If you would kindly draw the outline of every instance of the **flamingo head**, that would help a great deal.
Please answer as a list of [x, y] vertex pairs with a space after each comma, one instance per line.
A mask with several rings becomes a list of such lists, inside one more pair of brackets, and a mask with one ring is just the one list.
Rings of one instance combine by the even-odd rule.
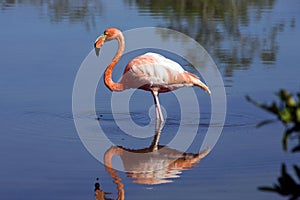
[[121, 31], [115, 28], [109, 28], [107, 29], [95, 40], [94, 45], [97, 56], [99, 55], [100, 48], [102, 47], [105, 42], [112, 40], [117, 38], [120, 33], [121, 35]]

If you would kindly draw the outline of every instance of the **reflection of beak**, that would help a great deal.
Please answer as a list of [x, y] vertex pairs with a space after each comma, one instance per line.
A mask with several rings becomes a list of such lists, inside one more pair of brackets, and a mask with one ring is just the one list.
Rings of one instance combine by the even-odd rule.
[[99, 56], [100, 49], [104, 43], [106, 38], [106, 35], [103, 34], [99, 36], [95, 41], [94, 45], [95, 51], [97, 56]]

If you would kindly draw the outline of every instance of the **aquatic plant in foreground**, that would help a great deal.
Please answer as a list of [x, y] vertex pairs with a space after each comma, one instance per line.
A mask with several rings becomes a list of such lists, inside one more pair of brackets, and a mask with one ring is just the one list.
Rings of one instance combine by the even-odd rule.
[[[274, 102], [269, 105], [260, 103], [247, 96], [246, 97], [247, 100], [257, 106], [267, 111], [272, 113], [277, 116], [280, 121], [285, 125], [286, 129], [283, 135], [282, 141], [283, 149], [287, 151], [287, 144], [288, 138], [294, 139], [298, 139], [298, 145], [294, 147], [291, 151], [293, 152], [300, 151], [300, 91], [297, 95], [297, 99], [293, 97], [294, 96], [287, 91], [282, 89], [276, 94], [279, 98], [280, 102], [278, 103], [274, 101]], [[272, 120], [266, 120], [256, 125], [259, 127], [269, 123], [274, 121]]]
[[[279, 103], [274, 101], [269, 105], [260, 103], [247, 96], [245, 97], [248, 101], [261, 108], [276, 115], [279, 120], [287, 127], [283, 135], [282, 141], [283, 149], [287, 152], [287, 142], [288, 138], [294, 139], [298, 139], [298, 145], [291, 149], [291, 153], [300, 152], [300, 93], [297, 93], [297, 99], [291, 94], [287, 91], [282, 89], [277, 94], [279, 99]], [[278, 183], [271, 186], [266, 186], [258, 187], [259, 190], [271, 192], [275, 192], [283, 196], [289, 196], [289, 200], [295, 200], [300, 198], [300, 167], [293, 165], [294, 170], [299, 182], [297, 183], [290, 174], [287, 173], [285, 164], [282, 164], [281, 169], [281, 175], [278, 179]], [[265, 120], [257, 125], [257, 127], [273, 122], [275, 120]]]

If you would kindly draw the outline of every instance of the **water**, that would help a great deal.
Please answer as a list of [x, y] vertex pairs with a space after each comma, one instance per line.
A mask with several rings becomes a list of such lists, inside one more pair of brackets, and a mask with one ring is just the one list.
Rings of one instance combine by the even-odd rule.
[[[276, 195], [258, 191], [257, 186], [273, 184], [279, 175], [281, 163], [299, 164], [299, 156], [284, 153], [281, 148], [281, 138], [284, 128], [279, 122], [257, 129], [256, 124], [265, 119], [275, 118], [245, 101], [245, 95], [249, 95], [262, 102], [269, 102], [275, 99], [274, 94], [280, 88], [285, 88], [293, 92], [299, 91], [300, 84], [299, 79], [300, 70], [298, 64], [300, 5], [298, 1], [191, 1], [165, 1], [159, 2], [126, 0], [113, 3], [93, 1], [29, 1], [1, 1], [0, 20], [1, 31], [0, 103], [1, 142], [0, 149], [0, 193], [2, 199], [94, 199], [94, 184], [99, 177], [100, 189], [106, 192], [105, 197], [116, 199], [123, 191], [119, 189], [124, 187], [125, 199], [278, 199], [283, 199]], [[184, 33], [196, 39], [212, 56], [220, 70], [225, 84], [227, 97], [227, 111], [226, 120], [222, 135], [213, 150], [198, 163], [175, 170], [174, 175], [164, 179], [165, 184], [138, 184], [139, 179], [131, 172], [109, 171], [86, 151], [75, 129], [72, 113], [72, 92], [74, 80], [78, 69], [83, 60], [92, 49], [94, 40], [106, 27], [116, 27], [125, 30], [144, 26], [155, 26], [171, 28]], [[152, 138], [136, 139], [121, 133], [117, 126], [113, 123], [108, 99], [109, 92], [100, 82], [98, 87], [103, 93], [98, 93], [96, 106], [99, 123], [108, 130], [108, 137], [116, 144], [127, 148], [144, 150], [151, 146]], [[160, 95], [169, 117], [161, 134], [160, 145], [165, 145], [174, 137], [180, 117], [177, 109], [171, 109], [173, 105], [178, 105], [171, 94]], [[133, 106], [133, 120], [140, 125], [149, 123], [148, 109], [152, 106], [152, 96], [145, 92], [136, 92], [131, 101], [139, 106]], [[199, 91], [202, 100], [200, 105], [202, 118], [198, 134], [188, 151], [190, 155], [197, 153], [210, 116], [208, 98]], [[96, 120], [88, 110], [82, 117], [89, 120]], [[131, 117], [120, 112], [118, 117], [128, 121]], [[191, 127], [195, 126], [193, 118], [184, 126]], [[154, 165], [160, 162], [160, 158], [155, 157]], [[176, 149], [170, 149], [170, 154], [174, 156]], [[116, 159], [113, 164], [123, 161]], [[193, 67], [185, 66], [191, 71]]]

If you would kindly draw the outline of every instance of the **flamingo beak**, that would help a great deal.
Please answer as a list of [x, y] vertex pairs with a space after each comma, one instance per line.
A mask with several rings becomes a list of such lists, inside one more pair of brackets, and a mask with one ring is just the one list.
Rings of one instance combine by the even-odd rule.
[[95, 51], [97, 56], [99, 56], [100, 49], [104, 43], [106, 39], [106, 35], [104, 34], [101, 35], [95, 40], [94, 45]]

